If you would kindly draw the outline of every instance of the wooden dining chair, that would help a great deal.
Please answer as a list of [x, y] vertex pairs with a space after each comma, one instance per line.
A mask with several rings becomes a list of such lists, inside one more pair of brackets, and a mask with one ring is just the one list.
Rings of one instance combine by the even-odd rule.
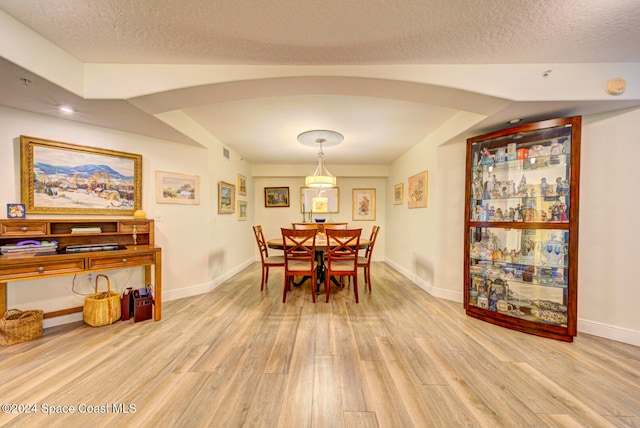
[[377, 237], [380, 227], [375, 225], [374, 225], [372, 229], [371, 234], [369, 240], [370, 242], [367, 248], [366, 248], [364, 257], [358, 257], [357, 264], [358, 268], [363, 268], [364, 277], [365, 283], [365, 287], [368, 287], [369, 293], [371, 293], [371, 284], [370, 273], [372, 257], [372, 254]]
[[315, 304], [316, 298], [316, 229], [301, 229], [303, 230], [281, 228], [284, 247], [284, 277], [283, 302], [286, 303], [286, 294], [291, 289], [291, 285], [295, 276], [307, 276], [311, 277], [312, 289], [312, 300]]
[[358, 297], [357, 266], [359, 247], [359, 242], [361, 234], [361, 229], [349, 229], [345, 230], [333, 229], [326, 229], [327, 243], [325, 270], [326, 303], [329, 300], [331, 276], [348, 277], [353, 277], [354, 290], [356, 303], [358, 303]]
[[312, 229], [318, 231], [318, 226], [317, 224], [309, 223], [292, 223], [292, 225], [293, 229], [298, 230], [307, 230]]
[[348, 223], [326, 223], [328, 224], [324, 224], [324, 229], [327, 230], [327, 229], [342, 230], [347, 229], [348, 225]]
[[268, 252], [268, 248], [261, 225], [258, 225], [253, 227], [254, 234], [258, 246], [261, 258], [262, 273], [261, 286], [261, 291], [263, 291], [264, 285], [268, 283], [269, 267], [284, 267], [284, 256], [269, 256]]

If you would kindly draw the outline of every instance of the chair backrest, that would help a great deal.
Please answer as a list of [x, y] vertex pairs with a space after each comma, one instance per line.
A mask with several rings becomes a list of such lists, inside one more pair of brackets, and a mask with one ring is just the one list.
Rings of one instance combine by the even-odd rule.
[[348, 229], [344, 230], [336, 229], [328, 229], [326, 232], [328, 245], [327, 246], [327, 268], [331, 271], [331, 263], [336, 261], [345, 262], [353, 262], [354, 269], [355, 271], [358, 258], [359, 247], [359, 243], [362, 229]]
[[298, 267], [296, 270], [301, 270], [299, 267], [302, 262], [309, 262], [309, 271], [315, 269], [315, 249], [316, 229], [293, 229], [281, 228], [282, 237], [283, 237], [284, 250], [285, 270], [289, 268], [291, 263], [295, 262]]
[[307, 230], [312, 229], [317, 231], [318, 230], [318, 226], [317, 224], [309, 223], [292, 223], [292, 225], [293, 229], [298, 230]]
[[379, 226], [374, 225], [372, 229], [371, 234], [369, 239], [370, 243], [368, 247], [366, 248], [365, 253], [365, 258], [370, 259], [380, 228]]
[[325, 230], [329, 229], [338, 230], [342, 230], [347, 229], [348, 223], [328, 223], [323, 225]]
[[258, 226], [253, 226], [254, 235], [260, 252], [262, 262], [268, 257], [268, 247], [266, 243], [261, 225], [256, 225]]

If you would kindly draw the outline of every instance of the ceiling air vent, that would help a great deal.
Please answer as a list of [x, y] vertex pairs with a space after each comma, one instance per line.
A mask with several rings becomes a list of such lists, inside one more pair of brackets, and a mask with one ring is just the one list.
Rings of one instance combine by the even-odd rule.
[[223, 155], [225, 158], [230, 159], [230, 153], [228, 149], [227, 148], [223, 148]]

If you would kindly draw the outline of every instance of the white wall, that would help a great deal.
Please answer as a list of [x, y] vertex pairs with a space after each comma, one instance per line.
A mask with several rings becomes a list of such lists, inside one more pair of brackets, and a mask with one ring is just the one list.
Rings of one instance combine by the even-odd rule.
[[[217, 215], [217, 183], [220, 179], [237, 185], [237, 173], [248, 174], [251, 168], [232, 152], [230, 161], [222, 157], [222, 146], [209, 149], [182, 145], [142, 136], [0, 107], [0, 208], [9, 203], [20, 202], [20, 157], [19, 136], [26, 135], [46, 139], [141, 154], [143, 158], [143, 192], [142, 205], [148, 217], [156, 220], [155, 240], [157, 245], [163, 248], [163, 299], [168, 300], [208, 291], [227, 277], [253, 261], [254, 253], [252, 233], [245, 232], [248, 222], [238, 222], [236, 215]], [[82, 305], [83, 297], [73, 294], [74, 275], [47, 279], [13, 282], [8, 285], [8, 308], [40, 309], [51, 311]], [[201, 175], [201, 205], [155, 204], [155, 170]], [[107, 272], [114, 288], [119, 291], [126, 286], [143, 286], [142, 268]], [[85, 274], [75, 277], [75, 290], [87, 294], [92, 288]], [[45, 326], [81, 319], [78, 313], [69, 316], [46, 320]], [[28, 215], [27, 218], [51, 217], [51, 215]], [[2, 217], [7, 218], [4, 209]], [[65, 218], [79, 216], [59, 216]]]
[[[625, 342], [640, 346], [640, 320], [637, 304], [640, 299], [640, 288], [636, 286], [634, 266], [637, 261], [637, 249], [640, 233], [636, 218], [640, 208], [637, 186], [640, 181], [640, 169], [637, 165], [640, 158], [640, 148], [637, 143], [637, 125], [640, 121], [640, 109], [583, 118], [581, 165], [578, 295], [578, 331]], [[421, 169], [429, 169], [429, 181], [430, 200], [428, 209], [408, 210], [406, 206], [389, 206], [387, 218], [387, 261], [408, 277], [434, 295], [461, 302], [463, 297], [463, 271], [465, 154], [466, 140], [454, 140], [436, 148], [426, 139], [391, 165], [391, 176], [388, 183], [389, 190], [397, 182], [406, 182], [407, 177]]]

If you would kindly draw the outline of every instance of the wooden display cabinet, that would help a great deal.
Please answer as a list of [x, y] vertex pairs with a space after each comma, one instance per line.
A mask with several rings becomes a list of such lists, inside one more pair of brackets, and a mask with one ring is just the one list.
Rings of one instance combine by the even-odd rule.
[[467, 315], [495, 324], [524, 332], [570, 342], [576, 334], [577, 311], [578, 218], [581, 117], [577, 116], [527, 124], [470, 138], [467, 143], [464, 266], [464, 304]]
[[[154, 320], [161, 320], [161, 248], [154, 246], [154, 221], [147, 219], [129, 219], [84, 219], [80, 220], [64, 219], [57, 220], [47, 219], [22, 219], [0, 220], [0, 246], [13, 245], [26, 240], [57, 242], [57, 249], [53, 250], [44, 249], [40, 252], [5, 254], [0, 255], [0, 313], [6, 312], [7, 296], [7, 282], [27, 280], [108, 270], [138, 267], [145, 267], [145, 285], [153, 285], [154, 309]], [[47, 318], [82, 311], [82, 306], [43, 314]], [[73, 233], [80, 229], [85, 228], [85, 233]], [[77, 247], [74, 252], [70, 252], [73, 246]], [[95, 247], [78, 247], [91, 245]]]

